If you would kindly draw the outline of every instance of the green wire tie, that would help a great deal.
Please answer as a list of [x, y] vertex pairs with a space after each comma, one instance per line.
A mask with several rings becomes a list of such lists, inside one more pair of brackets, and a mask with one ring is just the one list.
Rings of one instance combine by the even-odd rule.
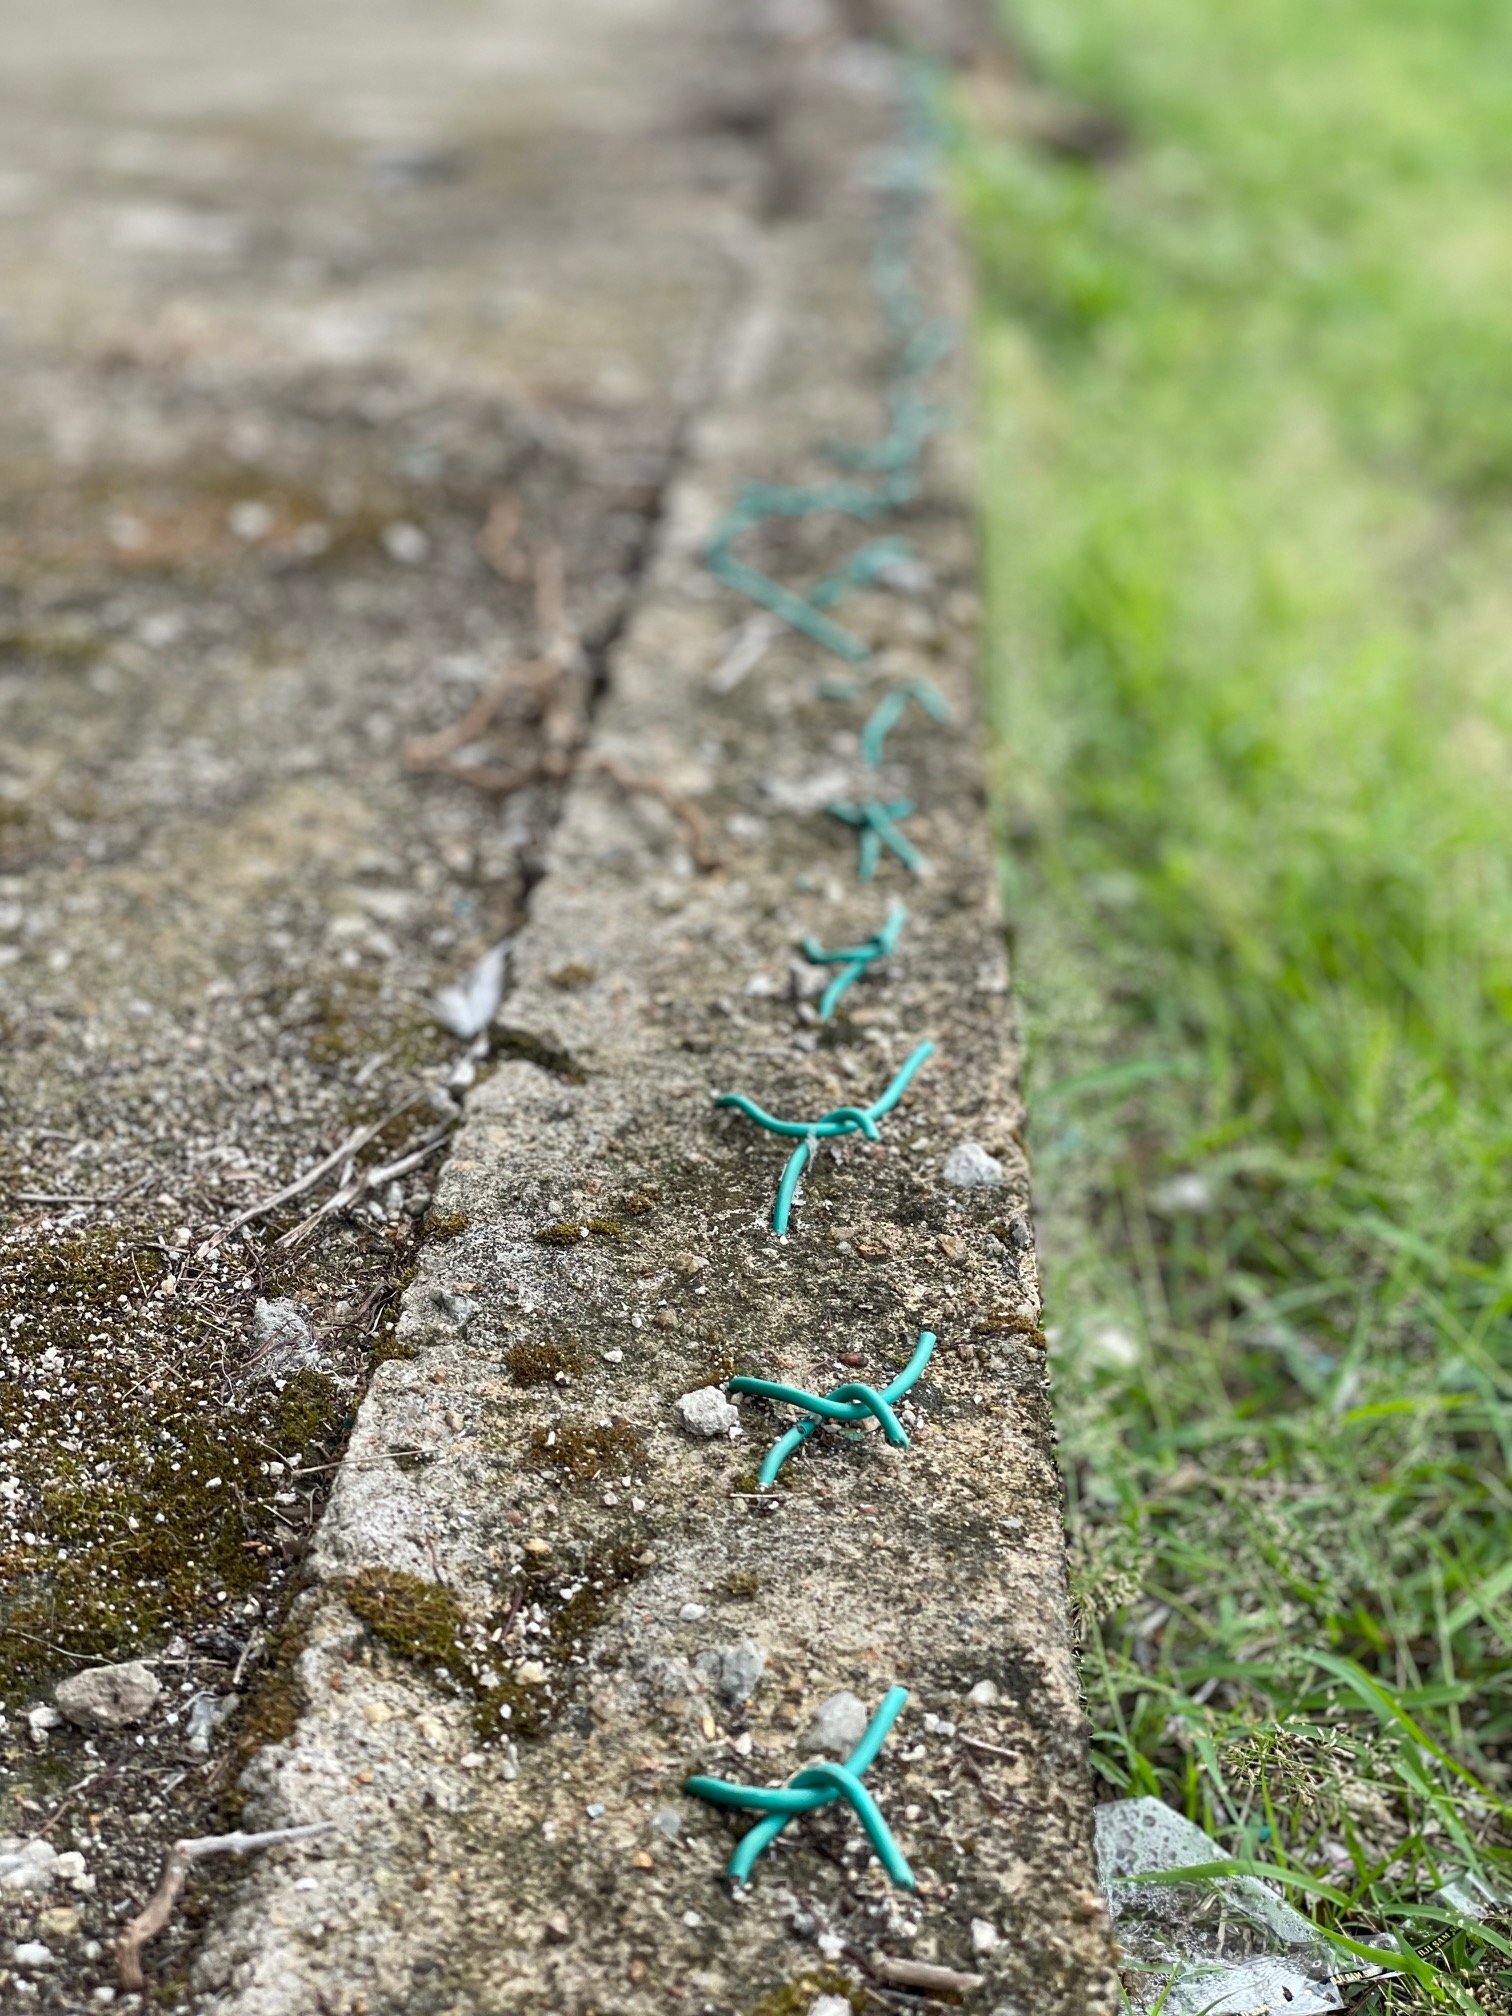
[[[785, 1433], [766, 1455], [758, 1474], [758, 1489], [771, 1488], [787, 1458], [797, 1452], [825, 1421], [852, 1423], [873, 1415], [891, 1446], [908, 1448], [909, 1439], [891, 1405], [909, 1391], [921, 1375], [935, 1348], [936, 1334], [924, 1330], [909, 1362], [881, 1392], [862, 1382], [846, 1382], [822, 1397], [785, 1384], [742, 1375], [728, 1381], [729, 1391], [785, 1402], [807, 1410], [813, 1418], [799, 1423]], [[846, 1439], [861, 1440], [861, 1435], [849, 1435]]]
[[859, 1132], [873, 1142], [880, 1137], [875, 1123], [896, 1106], [917, 1071], [934, 1051], [935, 1045], [927, 1040], [914, 1050], [881, 1096], [868, 1108], [843, 1107], [834, 1109], [813, 1123], [786, 1121], [769, 1115], [744, 1094], [728, 1093], [716, 1096], [715, 1106], [734, 1108], [766, 1130], [788, 1138], [798, 1138], [799, 1146], [791, 1153], [779, 1185], [773, 1216], [773, 1230], [780, 1236], [786, 1234], [793, 1201], [802, 1176], [817, 1148], [818, 1140]]
[[850, 481], [798, 486], [747, 483], [704, 547], [704, 561], [716, 578], [847, 662], [860, 663], [870, 656], [869, 645], [824, 613], [853, 586], [872, 584], [913, 553], [908, 541], [892, 538], [867, 541], [839, 568], [813, 586], [806, 595], [795, 592], [735, 555], [734, 542], [769, 519], [838, 514], [868, 522], [908, 501], [914, 489], [913, 477], [891, 473], [877, 489]]
[[902, 718], [911, 702], [918, 704], [937, 724], [949, 724], [953, 717], [948, 702], [929, 681], [923, 678], [913, 678], [892, 688], [879, 703], [863, 727], [860, 740], [861, 758], [868, 767], [879, 768], [883, 762], [885, 739]]
[[916, 1887], [914, 1876], [874, 1798], [861, 1781], [910, 1695], [905, 1687], [891, 1687], [846, 1763], [821, 1762], [801, 1769], [783, 1788], [748, 1787], [697, 1775], [685, 1779], [684, 1791], [716, 1805], [755, 1811], [766, 1815], [740, 1839], [726, 1869], [731, 1881], [746, 1884], [757, 1859], [775, 1841], [791, 1820], [842, 1799], [851, 1806], [889, 1877], [901, 1888], [911, 1891]]
[[874, 880], [884, 846], [894, 854], [907, 870], [917, 877], [924, 873], [924, 857], [899, 830], [896, 822], [912, 815], [916, 807], [910, 799], [886, 802], [871, 797], [858, 804], [835, 800], [824, 808], [827, 814], [859, 831], [859, 874], [862, 881]]
[[811, 936], [801, 940], [801, 949], [805, 958], [814, 964], [838, 964], [844, 969], [829, 982], [821, 997], [818, 1011], [821, 1022], [829, 1022], [844, 992], [878, 959], [891, 955], [909, 914], [902, 902], [895, 902], [886, 923], [861, 945], [825, 951]]

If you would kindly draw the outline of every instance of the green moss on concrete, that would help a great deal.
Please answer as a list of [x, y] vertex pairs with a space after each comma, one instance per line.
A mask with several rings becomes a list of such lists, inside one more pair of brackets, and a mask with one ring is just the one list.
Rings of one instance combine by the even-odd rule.
[[531, 1031], [506, 1026], [496, 1028], [491, 1032], [490, 1053], [495, 1059], [519, 1059], [532, 1063], [568, 1084], [584, 1084], [588, 1074], [566, 1049]]
[[550, 1469], [565, 1480], [581, 1487], [605, 1475], [615, 1479], [641, 1474], [645, 1463], [644, 1433], [625, 1421], [618, 1420], [590, 1425], [560, 1421], [554, 1428], [538, 1428], [531, 1438], [529, 1460], [533, 1467]]
[[343, 1389], [314, 1370], [300, 1372], [282, 1387], [256, 1386], [229, 1396], [218, 1339], [171, 1289], [163, 1256], [116, 1227], [59, 1238], [13, 1238], [0, 1248], [0, 1449], [14, 1492], [10, 1542], [0, 1556], [0, 1698], [14, 1700], [75, 1660], [139, 1656], [164, 1631], [213, 1617], [262, 1584], [279, 1536], [271, 1504], [283, 1478], [267, 1461], [326, 1454], [345, 1425], [349, 1402]]
[[582, 1348], [578, 1339], [567, 1339], [562, 1341], [524, 1340], [510, 1347], [505, 1354], [505, 1364], [518, 1384], [525, 1386], [555, 1383], [581, 1375], [583, 1368]]

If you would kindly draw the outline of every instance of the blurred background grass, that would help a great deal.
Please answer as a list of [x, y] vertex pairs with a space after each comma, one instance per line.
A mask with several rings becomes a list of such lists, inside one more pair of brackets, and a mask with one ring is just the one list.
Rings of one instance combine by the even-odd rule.
[[1466, 1868], [1506, 1883], [1512, 1621], [1512, 1042], [1512, 8], [1471, 0], [1011, 0], [1012, 62], [968, 90], [956, 169], [979, 255], [991, 657], [1009, 904], [1031, 1045], [1033, 1139], [1096, 1761], [1109, 1791], [1158, 1792], [1243, 1855], [1328, 1883], [1309, 1906], [1329, 1928], [1409, 1937], [1427, 1958], [1416, 1982], [1357, 1991], [1356, 2008], [1512, 2007], [1507, 1918], [1450, 1937], [1427, 1899]]

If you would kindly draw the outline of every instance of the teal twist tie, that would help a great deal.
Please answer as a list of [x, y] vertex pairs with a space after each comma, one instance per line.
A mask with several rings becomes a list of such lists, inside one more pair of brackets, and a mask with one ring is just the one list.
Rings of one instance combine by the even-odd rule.
[[851, 1806], [891, 1880], [904, 1890], [916, 1889], [914, 1876], [873, 1797], [861, 1781], [909, 1697], [907, 1689], [895, 1686], [889, 1691], [845, 1764], [819, 1763], [799, 1771], [783, 1788], [748, 1787], [696, 1775], [684, 1780], [684, 1791], [716, 1805], [755, 1811], [766, 1815], [741, 1838], [728, 1864], [727, 1874], [735, 1883], [746, 1883], [759, 1856], [774, 1842], [791, 1820], [842, 1799]]
[[864, 882], [874, 879], [884, 846], [916, 877], [924, 873], [924, 859], [895, 823], [910, 816], [915, 808], [910, 800], [886, 802], [870, 797], [858, 804], [841, 801], [832, 802], [824, 808], [828, 815], [857, 830], [859, 835], [859, 876]]
[[813, 1123], [780, 1120], [770, 1115], [743, 1094], [729, 1093], [716, 1096], [716, 1106], [736, 1109], [768, 1131], [800, 1142], [791, 1154], [779, 1185], [773, 1216], [773, 1229], [779, 1236], [786, 1233], [793, 1202], [800, 1180], [821, 1139], [859, 1132], [868, 1140], [880, 1139], [876, 1122], [896, 1106], [913, 1077], [935, 1049], [933, 1042], [924, 1042], [914, 1050], [881, 1096], [867, 1108], [843, 1107], [832, 1110]]
[[860, 663], [870, 656], [868, 645], [825, 613], [852, 586], [878, 580], [910, 552], [905, 543], [895, 539], [868, 541], [838, 570], [821, 581], [806, 595], [795, 592], [735, 555], [735, 541], [770, 519], [836, 514], [871, 521], [906, 502], [913, 488], [912, 476], [893, 474], [875, 488], [848, 480], [797, 486], [748, 483], [704, 546], [704, 561], [715, 577], [788, 625], [850, 663]]
[[881, 767], [886, 738], [903, 716], [911, 702], [916, 703], [938, 724], [949, 724], [952, 718], [949, 705], [935, 687], [924, 678], [914, 678], [893, 687], [881, 700], [863, 727], [860, 742], [862, 760], [869, 768]]
[[790, 1428], [767, 1454], [758, 1474], [758, 1489], [768, 1489], [774, 1484], [785, 1460], [798, 1451], [825, 1421], [848, 1423], [862, 1421], [869, 1413], [877, 1420], [887, 1441], [894, 1447], [908, 1448], [908, 1437], [891, 1406], [917, 1383], [937, 1344], [935, 1334], [924, 1331], [906, 1367], [880, 1392], [861, 1382], [846, 1382], [822, 1397], [788, 1385], [741, 1375], [729, 1381], [729, 1391], [778, 1400], [803, 1408], [813, 1417]]
[[839, 965], [842, 969], [829, 983], [821, 997], [818, 1010], [821, 1022], [828, 1022], [845, 992], [877, 960], [893, 953], [908, 914], [904, 904], [895, 903], [885, 924], [861, 945], [831, 950], [823, 949], [812, 937], [805, 937], [800, 944], [805, 958], [814, 964]]

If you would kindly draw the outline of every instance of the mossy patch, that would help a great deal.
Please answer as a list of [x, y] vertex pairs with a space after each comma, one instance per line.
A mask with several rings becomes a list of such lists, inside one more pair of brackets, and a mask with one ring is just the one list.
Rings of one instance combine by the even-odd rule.
[[555, 1383], [581, 1375], [584, 1361], [579, 1339], [567, 1339], [562, 1341], [524, 1340], [510, 1347], [505, 1354], [505, 1363], [516, 1382], [523, 1386]]
[[590, 985], [596, 977], [596, 970], [590, 965], [577, 960], [565, 964], [549, 976], [552, 985], [564, 991], [573, 991]]
[[637, 1476], [645, 1467], [645, 1433], [625, 1420], [617, 1419], [588, 1426], [580, 1423], [560, 1422], [552, 1428], [537, 1428], [532, 1437], [528, 1459], [533, 1467], [550, 1469], [575, 1485], [585, 1485], [604, 1475], [616, 1478]]
[[792, 1982], [771, 1992], [750, 2008], [747, 2016], [806, 2016], [816, 1998], [825, 1994], [842, 1999], [854, 2012], [861, 2012], [866, 2006], [867, 1997], [861, 1988], [833, 1970], [825, 1969], [805, 1973]]
[[261, 1585], [279, 1546], [273, 1503], [283, 1477], [267, 1460], [323, 1460], [345, 1429], [349, 1406], [345, 1389], [315, 1370], [302, 1371], [281, 1387], [253, 1386], [232, 1401], [226, 1390], [217, 1335], [171, 1289], [164, 1257], [116, 1227], [62, 1237], [15, 1236], [0, 1248], [0, 1479], [6, 1487], [7, 1516], [0, 1546], [0, 1696], [13, 1699], [48, 1679], [61, 1663], [138, 1655], [168, 1627], [212, 1615]]
[[567, 1083], [579, 1085], [587, 1082], [587, 1072], [566, 1049], [533, 1032], [515, 1027], [494, 1027], [490, 1037], [490, 1055], [497, 1059], [519, 1059], [531, 1063]]
[[594, 1218], [583, 1221], [556, 1221], [537, 1229], [533, 1236], [539, 1244], [551, 1246], [574, 1246], [589, 1237], [603, 1238], [618, 1244], [624, 1244], [627, 1236], [623, 1226], [617, 1219]]
[[527, 1685], [514, 1671], [518, 1606], [511, 1604], [483, 1617], [471, 1617], [450, 1589], [401, 1572], [370, 1569], [338, 1586], [349, 1608], [390, 1653], [427, 1669], [442, 1687], [470, 1701], [479, 1736], [533, 1736], [542, 1733], [564, 1701], [591, 1635], [607, 1618], [619, 1592], [645, 1571], [635, 1547], [621, 1543], [596, 1553], [566, 1580], [544, 1563], [530, 1565], [528, 1606], [537, 1629], [519, 1644], [545, 1676]]
[[471, 1222], [468, 1214], [460, 1210], [438, 1211], [433, 1208], [426, 1213], [422, 1226], [423, 1234], [427, 1240], [439, 1242], [452, 1240], [462, 1235], [468, 1228]]

